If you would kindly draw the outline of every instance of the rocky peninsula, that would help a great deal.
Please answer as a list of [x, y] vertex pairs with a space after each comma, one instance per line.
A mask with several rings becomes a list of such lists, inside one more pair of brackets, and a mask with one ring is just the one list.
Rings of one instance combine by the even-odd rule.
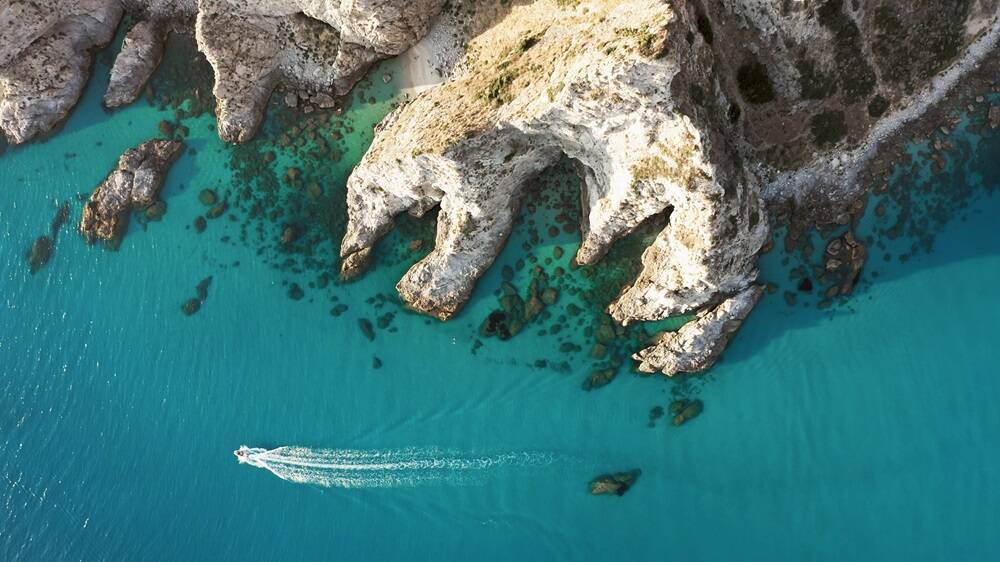
[[[565, 156], [576, 162], [582, 179], [582, 243], [575, 262], [585, 265], [597, 263], [610, 246], [655, 215], [669, 214], [669, 223], [642, 256], [643, 270], [607, 309], [621, 325], [693, 313], [698, 317], [679, 332], [665, 335], [635, 355], [642, 371], [695, 372], [710, 368], [759, 298], [757, 261], [777, 217], [812, 225], [849, 224], [852, 210], [867, 186], [859, 176], [879, 145], [935, 102], [965, 73], [991, 53], [998, 35], [997, 1], [910, 5], [879, 1], [770, 2], [556, 1], [540, 1], [513, 4], [475, 37], [449, 81], [421, 94], [386, 118], [348, 185], [349, 227], [341, 248], [346, 275], [355, 275], [400, 213], [421, 214], [439, 205], [436, 248], [404, 275], [397, 288], [409, 305], [442, 319], [450, 318], [469, 297], [476, 280], [492, 264], [516, 217], [526, 180]], [[863, 245], [853, 239], [831, 249], [831, 255], [848, 248], [850, 258], [830, 263], [831, 271], [847, 266], [853, 276], [839, 288], [848, 292], [864, 261]]]
[[[615, 243], [654, 219], [666, 225], [643, 254], [639, 275], [608, 305], [608, 314], [621, 325], [690, 314], [696, 317], [677, 332], [665, 333], [634, 353], [640, 370], [668, 374], [703, 371], [713, 365], [764, 292], [758, 280], [758, 256], [768, 249], [775, 224], [791, 224], [792, 234], [815, 225], [845, 229], [824, 250], [831, 295], [850, 293], [868, 254], [850, 231], [880, 148], [923, 117], [974, 69], [994, 56], [1000, 29], [1000, 0], [960, 0], [903, 4], [886, 0], [539, 0], [504, 3], [427, 0], [53, 0], [0, 0], [0, 128], [14, 145], [54, 130], [77, 102], [89, 74], [93, 51], [110, 41], [125, 14], [131, 23], [111, 75], [104, 104], [112, 108], [134, 101], [160, 61], [168, 33], [192, 33], [213, 69], [219, 136], [240, 143], [254, 137], [272, 92], [281, 87], [290, 102], [333, 108], [374, 63], [418, 45], [423, 55], [433, 54], [442, 83], [416, 91], [378, 126], [372, 145], [347, 182], [348, 227], [340, 248], [344, 278], [363, 274], [378, 243], [402, 213], [418, 216], [439, 208], [434, 249], [409, 269], [396, 288], [410, 307], [445, 321], [456, 315], [501, 250], [519, 214], [528, 181], [563, 159], [572, 160], [581, 179], [578, 265], [595, 266]], [[104, 232], [114, 219], [89, 221], [86, 232]], [[991, 122], [1000, 122], [1000, 110], [990, 111]]]

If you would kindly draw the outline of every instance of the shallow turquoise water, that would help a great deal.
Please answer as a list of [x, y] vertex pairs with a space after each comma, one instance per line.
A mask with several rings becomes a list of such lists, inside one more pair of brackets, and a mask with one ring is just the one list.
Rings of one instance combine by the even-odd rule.
[[[490, 271], [464, 315], [445, 325], [402, 312], [369, 343], [356, 320], [376, 317], [366, 298], [389, 293], [407, 263], [389, 262], [357, 283], [331, 289], [349, 309], [336, 319], [316, 290], [297, 303], [286, 297], [289, 274], [271, 267], [251, 246], [221, 243], [218, 236], [237, 227], [221, 219], [200, 236], [186, 226], [202, 209], [196, 187], [229, 181], [226, 152], [203, 119], [193, 126], [189, 154], [173, 168], [163, 195], [170, 208], [163, 222], [132, 228], [117, 254], [86, 245], [69, 225], [61, 232], [51, 264], [32, 277], [23, 257], [34, 238], [47, 232], [57, 201], [73, 200], [73, 222], [81, 209], [75, 197], [97, 185], [123, 150], [156, 135], [161, 113], [143, 103], [110, 115], [98, 108], [103, 68], [64, 130], [49, 141], [0, 155], [0, 396], [0, 560], [442, 560], [570, 560], [597, 559], [664, 560], [993, 560], [1000, 551], [1000, 471], [996, 319], [1000, 313], [1000, 240], [995, 222], [1000, 199], [977, 192], [973, 206], [939, 232], [932, 251], [903, 263], [871, 261], [879, 279], [864, 284], [850, 302], [826, 310], [785, 304], [780, 291], [765, 298], [711, 374], [688, 382], [707, 406], [704, 415], [679, 429], [664, 419], [647, 428], [649, 408], [671, 401], [672, 382], [623, 374], [607, 387], [586, 394], [579, 388], [591, 365], [584, 355], [568, 355], [569, 373], [530, 367], [536, 358], [553, 356], [553, 339], [526, 332], [503, 345], [492, 340], [472, 354], [476, 325], [497, 304], [489, 291], [500, 284], [500, 266]], [[325, 488], [282, 480], [264, 470], [236, 464], [231, 452], [240, 445], [374, 451], [415, 451], [420, 458], [502, 459], [474, 473], [444, 470], [433, 481], [376, 488], [378, 474], [360, 471], [356, 488]], [[590, 497], [585, 486], [596, 473], [636, 468], [644, 473], [624, 497]], [[201, 312], [185, 318], [179, 306], [209, 274], [214, 278]], [[784, 281], [786, 268], [775, 251], [765, 259], [764, 278]], [[498, 264], [513, 264], [522, 254], [515, 235]], [[995, 138], [980, 157], [1000, 157]], [[979, 181], [973, 173], [955, 181]]]

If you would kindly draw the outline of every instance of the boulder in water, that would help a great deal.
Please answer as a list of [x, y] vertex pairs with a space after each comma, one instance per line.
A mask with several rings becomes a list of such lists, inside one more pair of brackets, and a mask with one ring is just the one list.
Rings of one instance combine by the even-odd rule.
[[588, 391], [605, 386], [611, 382], [617, 375], [617, 370], [613, 368], [608, 368], [595, 371], [583, 382], [583, 389]]
[[867, 247], [855, 238], [852, 231], [848, 231], [842, 236], [831, 240], [826, 247], [824, 254], [825, 268], [829, 277], [836, 280], [839, 295], [847, 295], [852, 291], [860, 276], [861, 271], [867, 258]]
[[599, 475], [590, 482], [590, 493], [593, 495], [613, 495], [622, 496], [633, 486], [641, 473], [640, 469], [636, 468], [625, 472], [612, 473]]
[[218, 202], [218, 198], [216, 192], [210, 189], [204, 189], [199, 192], [198, 197], [201, 204], [210, 207], [214, 205]]
[[[677, 414], [673, 417], [673, 425], [678, 426], [682, 425], [687, 422], [696, 417], [703, 411], [703, 403], [700, 399], [680, 401], [682, 406]], [[675, 409], [672, 404], [672, 411]]]
[[78, 228], [89, 244], [101, 239], [113, 247], [117, 246], [128, 222], [129, 212], [134, 209], [144, 210], [157, 203], [157, 197], [170, 167], [183, 150], [184, 144], [178, 141], [152, 140], [128, 150], [119, 158], [117, 166], [95, 190], [84, 207]]
[[144, 214], [147, 221], [161, 221], [166, 212], [167, 206], [163, 200], [158, 200], [148, 207], [147, 207]]
[[358, 320], [358, 324], [359, 328], [367, 339], [370, 341], [374, 341], [375, 337], [374, 327], [369, 319], [362, 318]]
[[185, 315], [190, 316], [196, 313], [200, 310], [201, 302], [196, 298], [191, 298], [184, 302], [182, 306], [182, 311]]

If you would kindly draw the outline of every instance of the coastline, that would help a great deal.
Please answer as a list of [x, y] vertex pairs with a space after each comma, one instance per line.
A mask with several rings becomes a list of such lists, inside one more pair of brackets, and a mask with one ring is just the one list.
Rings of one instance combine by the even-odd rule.
[[454, 17], [443, 12], [430, 30], [422, 39], [397, 57], [401, 73], [398, 84], [400, 93], [406, 100], [444, 82], [448, 77], [462, 55], [462, 48], [458, 41], [458, 28]]

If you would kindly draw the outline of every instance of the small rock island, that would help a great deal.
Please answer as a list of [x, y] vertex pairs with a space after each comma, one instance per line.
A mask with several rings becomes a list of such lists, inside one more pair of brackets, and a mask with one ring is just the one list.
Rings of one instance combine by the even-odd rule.
[[158, 200], [159, 193], [170, 166], [183, 150], [184, 145], [181, 141], [153, 140], [128, 150], [120, 157], [117, 166], [95, 190], [84, 207], [78, 229], [90, 244], [100, 239], [113, 248], [117, 247], [128, 223], [129, 215], [132, 210], [144, 210], [163, 203]]

